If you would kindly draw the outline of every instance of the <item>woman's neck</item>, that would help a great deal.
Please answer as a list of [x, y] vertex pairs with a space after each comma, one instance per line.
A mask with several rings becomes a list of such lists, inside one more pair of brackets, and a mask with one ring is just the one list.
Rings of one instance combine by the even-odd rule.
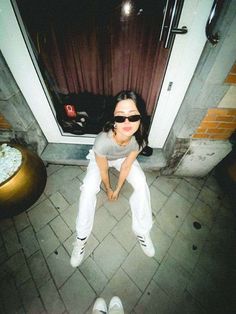
[[132, 137], [133, 136], [127, 137], [129, 136], [124, 136], [120, 134], [118, 134], [115, 132], [113, 132], [113, 137], [116, 143], [121, 146], [126, 146], [130, 141]]

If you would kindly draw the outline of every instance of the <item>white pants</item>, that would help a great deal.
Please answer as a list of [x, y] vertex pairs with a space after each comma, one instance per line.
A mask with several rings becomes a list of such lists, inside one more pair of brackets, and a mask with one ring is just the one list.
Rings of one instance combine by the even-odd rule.
[[[136, 235], [144, 235], [149, 232], [152, 226], [152, 212], [151, 208], [149, 187], [147, 185], [145, 176], [137, 160], [135, 160], [126, 179], [132, 186], [134, 190], [129, 200], [132, 213], [132, 229]], [[76, 221], [76, 227], [77, 237], [82, 238], [88, 237], [92, 230], [96, 205], [96, 195], [100, 190], [101, 179], [100, 172], [92, 149], [87, 157], [90, 161], [87, 169], [87, 173], [83, 181], [83, 184], [80, 189], [81, 193], [79, 203], [79, 210]], [[113, 161], [108, 161], [109, 167], [114, 167], [119, 171], [124, 158]]]

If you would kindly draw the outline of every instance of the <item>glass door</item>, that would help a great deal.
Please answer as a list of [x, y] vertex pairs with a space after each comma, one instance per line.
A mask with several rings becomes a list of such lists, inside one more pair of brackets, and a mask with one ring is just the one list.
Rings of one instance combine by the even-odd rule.
[[[152, 147], [163, 147], [202, 51], [206, 40], [204, 30], [213, 0], [190, 0], [184, 2], [181, 15], [176, 8], [179, 1], [112, 1], [75, 1], [80, 5], [80, 10], [86, 17], [87, 3], [100, 3], [93, 10], [92, 21], [82, 17], [77, 26], [77, 14], [65, 17], [70, 21], [57, 20], [57, 29], [53, 31], [35, 16], [33, 5], [37, 1], [19, 0], [19, 9], [15, 1], [2, 0], [0, 5], [1, 9], [0, 32], [1, 50], [20, 88], [49, 142], [60, 143], [69, 143], [92, 144], [94, 140], [95, 134], [89, 133], [78, 135], [65, 131], [58, 121], [58, 114], [55, 99], [61, 101], [61, 94], [66, 95], [84, 93], [90, 93], [104, 97], [108, 97], [123, 89], [133, 89], [140, 93], [146, 103], [151, 122], [149, 137]], [[51, 50], [43, 57], [45, 50], [44, 46], [50, 43], [49, 48], [56, 36], [65, 31], [63, 23], [67, 25], [67, 31], [71, 24], [80, 29], [85, 29], [85, 38], [76, 29], [74, 35], [80, 34], [80, 41], [85, 52], [79, 60], [76, 52], [75, 67], [66, 61], [61, 65], [59, 78], [54, 74], [60, 70], [52, 64], [57, 59], [61, 60], [57, 54], [50, 55]], [[71, 45], [59, 42], [59, 51], [72, 57], [78, 42], [73, 40]], [[30, 2], [28, 16], [32, 10], [31, 23], [35, 27], [31, 30], [26, 17], [27, 13], [19, 12], [26, 3]], [[64, 13], [71, 1], [61, 1], [60, 10]], [[174, 32], [178, 32], [178, 28], [185, 32], [184, 26], [188, 27], [188, 33], [177, 37]], [[44, 14], [49, 14], [49, 26], [54, 16], [53, 7]], [[68, 67], [73, 72], [70, 76], [61, 74]], [[97, 43], [98, 53], [94, 54], [94, 39]], [[103, 79], [93, 81], [92, 74]], [[68, 113], [73, 115], [73, 107], [68, 107]], [[87, 71], [74, 71], [79, 66]], [[46, 1], [40, 1], [41, 11]], [[89, 28], [94, 24], [96, 32]], [[64, 114], [66, 102], [62, 103]], [[87, 67], [91, 60], [94, 66]], [[165, 22], [171, 22], [171, 29]], [[52, 0], [47, 2], [51, 4], [56, 3]], [[169, 37], [169, 43], [163, 45]], [[101, 7], [102, 3], [108, 6]], [[85, 77], [80, 77], [85, 72]]]
[[172, 13], [174, 4], [183, 2], [179, 0], [161, 1], [151, 0], [147, 1], [143, 0], [124, 1], [120, 0], [102, 0], [98, 1], [88, 0], [63, 0], [59, 2], [55, 0], [21, 0], [16, 2], [36, 60], [51, 98], [56, 119], [63, 134], [68, 136], [72, 135], [96, 134], [101, 131], [107, 118], [106, 113], [112, 96], [123, 90], [134, 90], [142, 97], [146, 104], [147, 111], [151, 119], [160, 89], [172, 43], [164, 47], [162, 37], [166, 40], [166, 25], [163, 26], [163, 16], [170, 24], [169, 18], [173, 15], [176, 21], [181, 8], [178, 4]]

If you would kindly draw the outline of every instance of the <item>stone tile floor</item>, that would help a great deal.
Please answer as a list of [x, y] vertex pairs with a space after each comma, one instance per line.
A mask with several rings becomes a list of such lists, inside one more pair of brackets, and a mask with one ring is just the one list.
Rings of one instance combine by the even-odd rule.
[[[103, 190], [99, 193], [94, 228], [88, 242], [85, 259], [80, 268], [74, 269], [69, 265], [69, 259], [75, 237], [75, 222], [77, 211], [77, 204], [80, 192], [79, 188], [87, 167], [55, 165], [47, 166], [48, 180], [44, 193], [33, 207], [13, 218], [0, 221], [0, 313], [70, 313], [87, 314], [91, 312], [94, 301], [100, 295], [108, 301], [114, 295], [118, 295], [122, 300], [126, 313], [141, 314], [170, 314], [174, 313], [189, 314], [218, 313], [227, 314], [236, 313], [236, 247], [235, 243], [236, 229], [235, 209], [217, 185], [213, 174], [201, 179], [194, 178], [160, 177], [156, 172], [146, 172], [147, 180], [150, 187], [153, 211], [154, 226], [151, 233], [156, 249], [156, 256], [150, 259], [143, 254], [131, 230], [131, 218], [128, 199], [132, 191], [131, 187], [126, 183], [117, 202], [112, 203], [108, 201]], [[111, 182], [116, 182], [117, 173], [112, 169]]]

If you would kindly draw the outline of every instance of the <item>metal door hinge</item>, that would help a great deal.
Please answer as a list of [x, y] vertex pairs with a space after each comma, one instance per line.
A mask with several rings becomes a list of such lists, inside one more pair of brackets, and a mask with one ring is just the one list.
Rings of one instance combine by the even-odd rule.
[[168, 86], [167, 91], [170, 91], [172, 89], [173, 83], [174, 82], [169, 82]]

